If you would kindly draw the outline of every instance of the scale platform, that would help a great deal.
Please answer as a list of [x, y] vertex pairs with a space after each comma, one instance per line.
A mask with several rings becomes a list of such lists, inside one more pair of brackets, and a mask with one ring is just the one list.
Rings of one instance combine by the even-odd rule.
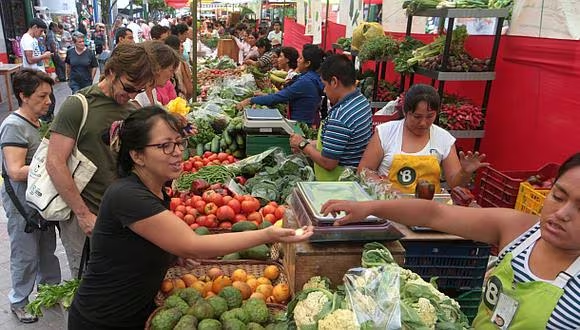
[[296, 125], [296, 121], [289, 120], [284, 118], [277, 109], [246, 109], [244, 112], [244, 126], [247, 133], [255, 133], [266, 134], [270, 133], [281, 134], [300, 134], [301, 130]]
[[[295, 215], [295, 219], [298, 226], [303, 226], [314, 225], [314, 234], [310, 238], [310, 242], [335, 242], [358, 241], [386, 241], [399, 240], [403, 235], [388, 220], [375, 217], [370, 217], [359, 223], [342, 226], [333, 226], [334, 217], [320, 214], [320, 206], [329, 199], [369, 200], [370, 198], [358, 184], [353, 182], [300, 182], [293, 192], [290, 197], [290, 204]], [[328, 192], [332, 192], [333, 196], [331, 198], [323, 193], [324, 189]]]

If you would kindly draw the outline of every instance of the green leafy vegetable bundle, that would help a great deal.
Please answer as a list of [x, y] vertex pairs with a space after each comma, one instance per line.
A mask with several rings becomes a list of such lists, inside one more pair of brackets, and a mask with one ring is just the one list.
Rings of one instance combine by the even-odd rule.
[[376, 36], [371, 38], [364, 43], [361, 48], [358, 55], [361, 60], [381, 60], [386, 59], [392, 57], [397, 54], [398, 50], [398, 43], [390, 36], [383, 35], [381, 36]]
[[26, 308], [29, 313], [36, 316], [43, 316], [42, 308], [50, 308], [60, 303], [65, 308], [69, 308], [80, 284], [79, 280], [75, 279], [73, 280], [69, 280], [57, 285], [39, 285], [38, 294], [35, 300], [29, 303]]

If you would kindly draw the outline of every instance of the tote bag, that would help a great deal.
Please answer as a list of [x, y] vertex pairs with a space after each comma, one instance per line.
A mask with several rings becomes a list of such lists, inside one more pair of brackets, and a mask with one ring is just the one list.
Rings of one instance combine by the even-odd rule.
[[[46, 162], [49, 140], [44, 137], [31, 161], [27, 183], [26, 198], [27, 204], [38, 211], [46, 220], [53, 221], [64, 221], [70, 218], [71, 209], [61, 197], [55, 187], [46, 169]], [[81, 102], [83, 107], [83, 116], [75, 144], [71, 154], [67, 161], [67, 165], [71, 173], [77, 189], [82, 192], [98, 168], [88, 158], [79, 151], [77, 145], [80, 134], [86, 122], [88, 111], [88, 105], [85, 96], [77, 93], [73, 96], [78, 98]]]

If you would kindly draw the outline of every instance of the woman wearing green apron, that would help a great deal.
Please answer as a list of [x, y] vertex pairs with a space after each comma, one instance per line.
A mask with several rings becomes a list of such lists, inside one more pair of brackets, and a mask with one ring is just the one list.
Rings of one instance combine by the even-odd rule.
[[356, 87], [356, 75], [353, 63], [345, 55], [332, 55], [325, 60], [320, 69], [320, 73], [328, 100], [333, 105], [325, 119], [321, 122], [316, 143], [311, 142], [296, 134], [290, 137], [290, 146], [296, 151], [300, 151], [312, 159], [314, 163], [315, 176], [317, 181], [337, 181], [345, 166], [357, 167], [359, 162], [371, 136], [372, 115], [369, 102]]
[[358, 221], [372, 215], [393, 220], [409, 226], [424, 226], [472, 240], [499, 246], [502, 250], [499, 260], [486, 282], [478, 313], [472, 326], [477, 329], [580, 329], [580, 152], [569, 158], [560, 168], [553, 186], [546, 198], [539, 218], [535, 215], [524, 213], [510, 209], [492, 208], [472, 208], [444, 205], [424, 200], [403, 200], [360, 202], [342, 201], [329, 201], [321, 208], [324, 214], [346, 211], [346, 216], [336, 221], [336, 226]]
[[404, 119], [397, 121], [391, 121], [377, 126], [376, 130], [359, 164], [359, 171], [366, 169], [377, 171], [379, 175], [387, 177], [392, 184], [394, 189], [404, 193], [414, 193], [416, 184], [421, 180], [426, 180], [434, 184], [436, 193], [440, 191], [440, 181], [442, 169], [448, 185], [452, 188], [469, 182], [474, 171], [489, 164], [482, 162], [486, 155], [468, 152], [466, 156], [461, 151], [458, 157], [455, 145], [455, 139], [449, 132], [434, 124], [441, 104], [437, 91], [430, 85], [417, 84], [412, 86], [406, 93], [403, 107]]

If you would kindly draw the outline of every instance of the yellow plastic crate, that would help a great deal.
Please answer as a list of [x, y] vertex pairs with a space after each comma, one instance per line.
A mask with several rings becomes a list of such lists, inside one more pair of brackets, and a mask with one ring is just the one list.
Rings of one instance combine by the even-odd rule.
[[532, 185], [527, 182], [521, 182], [520, 185], [518, 194], [515, 206], [515, 209], [530, 214], [539, 215], [542, 209], [544, 201], [550, 190], [543, 190], [535, 189]]

